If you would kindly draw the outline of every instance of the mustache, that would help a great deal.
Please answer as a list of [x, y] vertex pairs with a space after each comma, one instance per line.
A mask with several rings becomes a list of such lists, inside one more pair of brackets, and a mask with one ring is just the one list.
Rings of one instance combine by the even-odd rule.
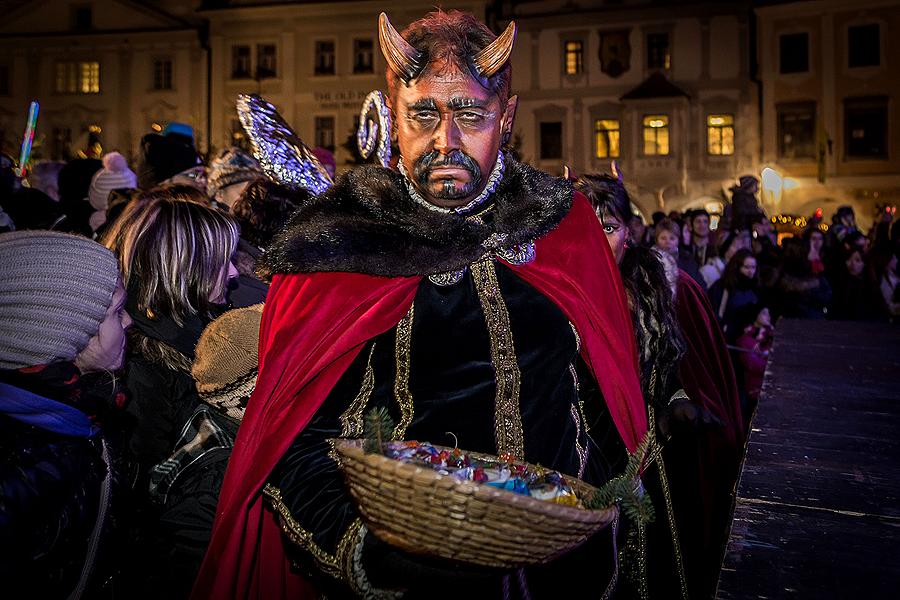
[[415, 162], [413, 166], [413, 176], [420, 185], [425, 186], [433, 170], [440, 167], [454, 166], [461, 167], [469, 173], [471, 182], [475, 183], [480, 181], [481, 177], [481, 172], [478, 163], [471, 157], [459, 150], [455, 150], [448, 154], [444, 155], [435, 150], [422, 154]]

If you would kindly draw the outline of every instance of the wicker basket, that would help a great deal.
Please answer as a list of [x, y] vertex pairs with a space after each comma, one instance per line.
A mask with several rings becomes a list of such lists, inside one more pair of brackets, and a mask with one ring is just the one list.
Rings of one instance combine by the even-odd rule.
[[[462, 481], [435, 471], [375, 454], [364, 454], [360, 440], [334, 440], [346, 481], [367, 527], [378, 537], [391, 545], [412, 553], [427, 554], [479, 565], [508, 568], [546, 562], [584, 542], [587, 538], [612, 522], [618, 509], [592, 510], [562, 505], [514, 493], [471, 481]], [[579, 480], [567, 477], [567, 481], [580, 498], [591, 494], [594, 488]], [[475, 453], [467, 453], [474, 458], [497, 459]]]

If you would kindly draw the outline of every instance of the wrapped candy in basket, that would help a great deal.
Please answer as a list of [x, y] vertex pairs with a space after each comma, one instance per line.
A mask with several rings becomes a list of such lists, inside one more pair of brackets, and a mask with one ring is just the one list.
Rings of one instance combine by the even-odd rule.
[[367, 453], [364, 449], [367, 440], [338, 439], [333, 443], [349, 490], [368, 529], [385, 542], [406, 551], [486, 566], [509, 568], [547, 562], [579, 545], [612, 522], [619, 512], [615, 504], [598, 510], [585, 508], [583, 502], [597, 490], [580, 480], [506, 457], [498, 457], [412, 441], [383, 443], [381, 452]]

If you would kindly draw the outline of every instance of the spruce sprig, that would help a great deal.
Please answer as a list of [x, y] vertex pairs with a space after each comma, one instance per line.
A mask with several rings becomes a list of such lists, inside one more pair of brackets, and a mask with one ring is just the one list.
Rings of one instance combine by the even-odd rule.
[[596, 510], [609, 508], [614, 505], [618, 505], [626, 517], [636, 522], [649, 523], [655, 519], [653, 504], [648, 494], [640, 489], [636, 489], [642, 466], [647, 456], [651, 443], [651, 437], [649, 432], [634, 452], [629, 454], [627, 465], [622, 474], [609, 480], [592, 495], [585, 503], [587, 508]]
[[394, 427], [394, 422], [386, 408], [382, 407], [377, 407], [368, 412], [365, 419], [364, 434], [364, 443], [363, 448], [365, 453], [370, 454], [384, 454], [383, 448], [383, 444], [391, 438]]

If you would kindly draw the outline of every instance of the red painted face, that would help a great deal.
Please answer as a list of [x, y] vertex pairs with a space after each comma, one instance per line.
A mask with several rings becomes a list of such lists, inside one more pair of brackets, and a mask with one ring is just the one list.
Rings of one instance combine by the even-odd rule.
[[511, 132], [517, 100], [514, 95], [504, 104], [494, 92], [481, 86], [472, 76], [462, 73], [457, 67], [436, 68], [433, 64], [428, 74], [407, 86], [400, 83], [391, 102], [401, 156], [414, 186], [427, 201], [444, 208], [463, 206], [477, 196], [486, 186], [488, 177], [495, 165], [503, 134]]

